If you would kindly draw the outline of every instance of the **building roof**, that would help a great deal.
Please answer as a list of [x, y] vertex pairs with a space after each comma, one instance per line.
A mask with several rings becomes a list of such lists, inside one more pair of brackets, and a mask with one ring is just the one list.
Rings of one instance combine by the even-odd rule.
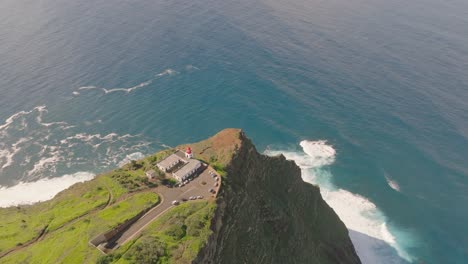
[[171, 155], [167, 157], [163, 160], [156, 164], [159, 166], [166, 168], [172, 166], [173, 166], [174, 163], [178, 163], [181, 159], [182, 160], [179, 156], [175, 154], [171, 154]]
[[177, 150], [174, 154], [180, 157], [180, 159], [186, 162], [187, 162], [186, 155], [185, 157], [185, 152], [181, 151], [182, 150]]
[[148, 170], [150, 171], [146, 171], [146, 176], [148, 177], [152, 177], [156, 176], [156, 172], [153, 170]]
[[187, 154], [191, 154], [192, 152], [191, 148], [189, 147], [187, 147], [186, 152]]
[[190, 159], [187, 164], [175, 172], [174, 171], [174, 175], [180, 178], [181, 177], [185, 175], [192, 170], [197, 168], [201, 163], [199, 160], [194, 159]]

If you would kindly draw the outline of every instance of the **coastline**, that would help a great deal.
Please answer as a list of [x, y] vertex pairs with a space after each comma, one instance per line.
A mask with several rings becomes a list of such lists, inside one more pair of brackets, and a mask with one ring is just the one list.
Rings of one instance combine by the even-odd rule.
[[83, 182], [91, 180], [95, 177], [95, 174], [90, 172], [75, 172], [77, 173], [64, 175], [59, 177], [49, 178], [44, 178], [34, 182], [21, 182], [16, 185], [9, 187], [0, 187], [0, 208], [5, 208], [13, 206], [26, 205], [31, 205], [40, 202], [48, 201], [53, 198], [59, 193], [67, 189], [77, 183]]

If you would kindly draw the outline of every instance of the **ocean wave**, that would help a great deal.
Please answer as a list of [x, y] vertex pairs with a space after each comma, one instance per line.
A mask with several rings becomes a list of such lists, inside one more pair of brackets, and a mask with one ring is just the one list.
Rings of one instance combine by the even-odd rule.
[[161, 77], [167, 75], [174, 75], [180, 73], [172, 69], [169, 68], [159, 73], [155, 74], [156, 77]]
[[137, 89], [147, 86], [152, 83], [152, 80], [148, 80], [148, 81], [143, 82], [135, 86], [128, 88], [116, 88], [110, 89], [102, 88], [102, 89], [104, 92], [106, 94], [114, 92], [122, 92], [129, 93]]
[[98, 89], [98, 87], [94, 86], [81, 86], [83, 87], [79, 87], [78, 90], [87, 90]]
[[193, 65], [187, 65], [186, 64], [185, 69], [189, 71], [194, 70], [201, 70], [199, 68]]
[[[97, 172], [117, 166], [129, 153], [150, 153], [159, 148], [157, 143], [152, 140], [147, 140], [141, 135], [135, 135], [112, 133], [101, 134], [97, 133], [90, 134], [79, 130], [80, 128], [62, 121], [50, 122], [47, 118], [47, 108], [43, 105], [28, 111], [21, 111], [10, 116], [0, 127], [0, 172], [2, 176], [2, 184], [9, 186], [19, 181], [26, 182], [36, 181], [46, 176], [67, 174], [71, 171], [82, 171], [93, 167]], [[91, 123], [103, 122], [99, 120]]]
[[11, 187], [4, 187], [0, 186], [0, 207], [6, 207], [26, 204], [30, 204], [51, 199], [61, 191], [76, 183], [90, 180], [94, 178], [95, 174], [88, 172], [79, 172], [75, 173], [53, 178], [44, 178], [34, 182], [23, 182]]
[[394, 180], [390, 179], [389, 176], [386, 175], [385, 177], [388, 185], [394, 190], [398, 192], [402, 191], [400, 189], [400, 188], [399, 184]]
[[153, 78], [143, 82], [131, 87], [125, 88], [108, 88], [93, 86], [85, 86], [79, 87], [76, 91], [72, 91], [73, 95], [77, 96], [80, 95], [79, 89], [80, 90], [92, 90], [96, 89], [101, 90], [106, 94], [117, 92], [130, 93], [136, 90], [147, 86], [153, 83], [153, 81], [161, 77], [168, 75], [173, 75], [178, 74], [178, 72], [170, 68], [154, 75], [155, 78]]
[[283, 150], [267, 149], [264, 153], [271, 156], [282, 154], [289, 160], [294, 160], [301, 169], [303, 180], [310, 183], [319, 185], [322, 197], [334, 210], [350, 231], [350, 237], [362, 262], [366, 264], [371, 263], [409, 263], [413, 258], [398, 244], [398, 240], [392, 232], [387, 228], [387, 218], [374, 203], [364, 197], [336, 187], [331, 181], [332, 175], [327, 167], [335, 162], [336, 154], [336, 150], [325, 141], [311, 141], [305, 140], [299, 143], [303, 151], [289, 150]]

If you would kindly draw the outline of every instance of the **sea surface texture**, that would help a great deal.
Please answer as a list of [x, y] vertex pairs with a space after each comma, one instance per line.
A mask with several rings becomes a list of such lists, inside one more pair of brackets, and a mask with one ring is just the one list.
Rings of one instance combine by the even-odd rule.
[[302, 167], [304, 181], [320, 185], [323, 197], [335, 210], [347, 226], [358, 253], [364, 263], [468, 263], [468, 0], [437, 0], [329, 0], [253, 0], [225, 1], [203, 0], [139, 0], [51, 1], [2, 0], [0, 4], [0, 207], [46, 200], [73, 183], [91, 179], [95, 174], [112, 169], [125, 162], [170, 146], [203, 139], [226, 127], [242, 127], [261, 152], [270, 155], [282, 153]]

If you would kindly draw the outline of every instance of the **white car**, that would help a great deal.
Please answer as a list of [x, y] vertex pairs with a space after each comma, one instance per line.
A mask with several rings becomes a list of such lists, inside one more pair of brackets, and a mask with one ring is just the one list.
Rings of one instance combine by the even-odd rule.
[[197, 196], [197, 199], [203, 199], [203, 196]]
[[172, 203], [172, 205], [179, 205], [179, 202], [176, 200], [175, 199]]

